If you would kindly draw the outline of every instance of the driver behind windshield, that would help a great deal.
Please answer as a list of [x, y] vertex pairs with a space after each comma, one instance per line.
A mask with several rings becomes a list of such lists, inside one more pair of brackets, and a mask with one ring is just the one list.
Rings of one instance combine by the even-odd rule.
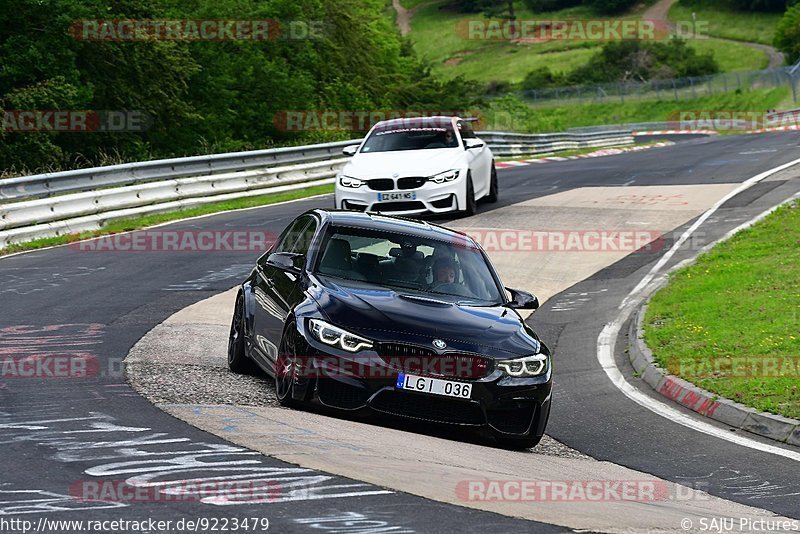
[[455, 281], [455, 273], [456, 275], [455, 263], [449, 258], [439, 258], [434, 264], [434, 281], [432, 287], [433, 290], [446, 284], [453, 284]]

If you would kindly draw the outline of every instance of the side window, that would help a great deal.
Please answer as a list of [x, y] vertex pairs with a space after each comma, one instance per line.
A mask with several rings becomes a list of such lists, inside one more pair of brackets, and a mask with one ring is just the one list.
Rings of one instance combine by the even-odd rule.
[[304, 216], [299, 218], [287, 228], [281, 236], [277, 245], [273, 252], [292, 252], [303, 230], [309, 223], [309, 217]]
[[317, 229], [317, 221], [312, 217], [310, 216], [305, 218], [308, 223], [300, 232], [291, 252], [301, 254], [305, 257], [308, 256], [314, 235]]
[[458, 121], [457, 125], [462, 139], [477, 138], [473, 130], [471, 125], [467, 122], [463, 121]]

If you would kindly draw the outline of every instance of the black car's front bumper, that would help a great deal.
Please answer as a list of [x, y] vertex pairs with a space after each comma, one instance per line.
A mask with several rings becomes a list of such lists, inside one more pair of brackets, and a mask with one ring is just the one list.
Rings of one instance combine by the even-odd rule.
[[512, 378], [493, 368], [485, 377], [474, 379], [460, 379], [434, 375], [434, 378], [472, 383], [471, 399], [464, 399], [416, 392], [395, 388], [400, 370], [387, 364], [376, 355], [352, 355], [312, 346], [304, 366], [307, 378], [307, 400], [331, 408], [352, 411], [372, 411], [422, 421], [474, 427], [488, 428], [496, 434], [510, 437], [539, 436], [543, 433], [550, 409], [551, 373], [549, 366], [545, 375], [529, 378]]

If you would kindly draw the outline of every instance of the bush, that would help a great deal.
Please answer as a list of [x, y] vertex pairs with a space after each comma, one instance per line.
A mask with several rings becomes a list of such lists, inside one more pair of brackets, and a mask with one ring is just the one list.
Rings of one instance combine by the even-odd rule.
[[527, 90], [532, 90], [563, 85], [564, 81], [564, 76], [559, 73], [553, 73], [547, 66], [542, 66], [528, 73], [522, 83], [522, 89]]
[[610, 42], [604, 45], [601, 51], [592, 56], [588, 63], [571, 71], [567, 77], [567, 82], [571, 84], [604, 83], [609, 82], [644, 81], [655, 79], [677, 78], [713, 74], [719, 72], [719, 67], [711, 53], [698, 54], [695, 49], [688, 47], [685, 41], [678, 39], [673, 39], [666, 43], [657, 42], [627, 41]]

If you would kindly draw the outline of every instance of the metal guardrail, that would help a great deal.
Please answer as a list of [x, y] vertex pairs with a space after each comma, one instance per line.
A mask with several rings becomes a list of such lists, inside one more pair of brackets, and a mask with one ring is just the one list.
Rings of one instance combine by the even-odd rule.
[[[355, 138], [349, 141], [254, 151], [151, 161], [12, 178], [0, 180], [0, 247], [35, 239], [98, 229], [110, 221], [141, 215], [171, 211], [204, 204], [331, 183], [349, 158], [342, 157], [342, 148], [363, 141]], [[518, 134], [499, 132], [483, 132], [478, 134], [489, 146], [496, 156], [531, 155], [574, 149], [633, 144], [631, 131], [607, 131], [590, 133]]]
[[480, 132], [479, 137], [488, 143], [495, 156], [534, 155], [570, 150], [631, 144], [634, 142], [631, 131], [618, 130], [612, 131], [607, 130], [600, 132], [595, 131], [584, 133], [569, 132], [556, 134], [515, 134], [500, 132]]
[[305, 163], [340, 156], [343, 147], [359, 143], [361, 139], [347, 141], [271, 149], [148, 161], [11, 178], [0, 180], [0, 201], [46, 196], [69, 192], [88, 191], [101, 187], [106, 187], [137, 184], [164, 179], [206, 175], [295, 163]]

